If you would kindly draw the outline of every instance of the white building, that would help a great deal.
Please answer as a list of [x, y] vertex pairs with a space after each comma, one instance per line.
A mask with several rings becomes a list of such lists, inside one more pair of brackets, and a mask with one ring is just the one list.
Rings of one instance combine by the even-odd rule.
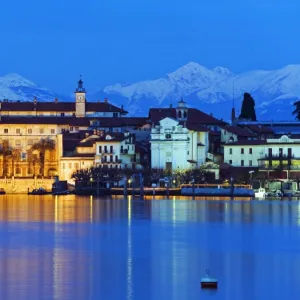
[[192, 126], [190, 128], [187, 124], [183, 124], [178, 120], [167, 117], [158, 122], [160, 123], [151, 129], [151, 164], [152, 168], [175, 170], [184, 170], [199, 167], [205, 163], [208, 151], [208, 129], [199, 125], [198, 130]]
[[260, 171], [270, 171], [283, 170], [296, 172], [300, 170], [300, 139], [292, 139], [285, 135], [277, 139], [255, 140], [245, 140], [224, 144], [224, 162], [236, 167], [248, 167], [259, 168]]

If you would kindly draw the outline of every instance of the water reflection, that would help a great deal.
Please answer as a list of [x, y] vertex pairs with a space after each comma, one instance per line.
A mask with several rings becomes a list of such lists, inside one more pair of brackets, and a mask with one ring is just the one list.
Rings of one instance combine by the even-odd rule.
[[[179, 299], [261, 299], [262, 295], [274, 299], [294, 299], [300, 292], [299, 278], [300, 256], [300, 206], [297, 202], [263, 201], [179, 201], [172, 199], [159, 201], [141, 200], [129, 197], [127, 201], [119, 197], [107, 198], [66, 196], [62, 197], [44, 196], [6, 196], [0, 197], [0, 299]], [[200, 290], [198, 281], [207, 267], [220, 279], [220, 287], [217, 293], [206, 293]]]

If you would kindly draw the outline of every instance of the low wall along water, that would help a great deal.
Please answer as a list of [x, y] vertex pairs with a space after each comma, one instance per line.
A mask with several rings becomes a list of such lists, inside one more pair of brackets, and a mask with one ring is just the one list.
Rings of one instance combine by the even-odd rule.
[[13, 178], [1, 178], [0, 181], [0, 188], [4, 189], [6, 193], [10, 194], [19, 193], [27, 193], [29, 188], [29, 191], [42, 187], [48, 191], [51, 191], [54, 180], [53, 179], [29, 178], [15, 178], [11, 177]]

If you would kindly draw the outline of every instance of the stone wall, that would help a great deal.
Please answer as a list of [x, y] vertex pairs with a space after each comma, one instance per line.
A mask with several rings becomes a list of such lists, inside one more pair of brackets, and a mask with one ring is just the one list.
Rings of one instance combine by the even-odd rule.
[[4, 189], [6, 193], [10, 194], [17, 193], [28, 193], [28, 188], [30, 192], [31, 191], [38, 188], [42, 187], [48, 191], [51, 191], [54, 180], [53, 179], [49, 179], [29, 178], [31, 179], [23, 178], [1, 178], [0, 181], [0, 188]]

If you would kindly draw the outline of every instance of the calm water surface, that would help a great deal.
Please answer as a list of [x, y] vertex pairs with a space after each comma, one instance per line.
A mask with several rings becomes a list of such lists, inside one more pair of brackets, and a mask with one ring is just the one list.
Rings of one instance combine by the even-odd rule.
[[[218, 201], [168, 200], [150, 201], [131, 200], [68, 196], [13, 196], [5, 195], [0, 197], [0, 299], [8, 300], [27, 299], [105, 299], [142, 299], [174, 299], [178, 300], [209, 299], [299, 299], [300, 289], [300, 202], [260, 201]], [[200, 289], [200, 278], [208, 267], [219, 280], [219, 289], [215, 291], [204, 291]]]

